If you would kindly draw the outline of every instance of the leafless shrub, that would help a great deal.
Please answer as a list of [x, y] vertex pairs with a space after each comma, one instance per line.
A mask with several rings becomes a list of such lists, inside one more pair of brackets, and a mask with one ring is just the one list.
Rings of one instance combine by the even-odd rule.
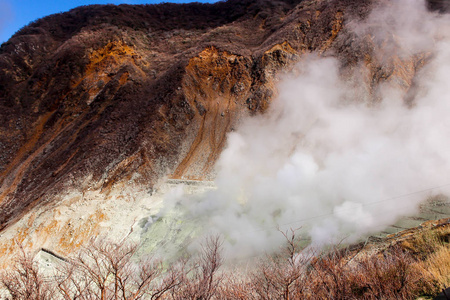
[[412, 299], [419, 295], [424, 283], [425, 278], [423, 273], [411, 255], [398, 247], [395, 247], [377, 254], [367, 255], [361, 255], [356, 259], [350, 262], [349, 255], [342, 251], [333, 251], [310, 264], [314, 271], [309, 274], [309, 279], [312, 284], [312, 294], [319, 299]]
[[353, 286], [353, 292], [355, 296], [367, 299], [412, 299], [416, 298], [419, 291], [425, 278], [424, 270], [420, 269], [411, 255], [399, 247], [395, 247], [387, 251], [359, 260], [356, 268], [352, 270], [351, 276], [349, 279]]
[[281, 251], [273, 255], [267, 255], [264, 259], [260, 261], [257, 270], [251, 275], [251, 285], [254, 292], [258, 297], [258, 299], [297, 299], [302, 298], [305, 286], [304, 281], [306, 277], [306, 267], [309, 262], [309, 257], [302, 255], [296, 235], [296, 230], [291, 229], [289, 232], [281, 232], [284, 236], [286, 240], [286, 245], [282, 247]]
[[247, 300], [258, 299], [257, 295], [253, 291], [253, 285], [249, 277], [238, 268], [235, 272], [227, 272], [224, 277], [216, 296], [217, 299], [238, 300]]
[[191, 261], [184, 262], [178, 272], [182, 277], [180, 284], [171, 290], [171, 299], [199, 299], [206, 300], [211, 299], [215, 296], [224, 276], [218, 273], [219, 269], [223, 263], [223, 259], [221, 255], [222, 239], [218, 236], [207, 238], [206, 242], [202, 246], [201, 252], [198, 258]]
[[308, 275], [308, 280], [310, 283], [311, 294], [315, 295], [320, 299], [346, 299], [351, 293], [349, 284], [349, 278], [350, 272], [347, 263], [344, 259], [346, 252], [335, 247], [312, 261], [309, 267], [310, 271]]
[[21, 254], [15, 262], [11, 270], [3, 272], [0, 276], [0, 288], [7, 292], [12, 299], [22, 300], [43, 300], [52, 299], [54, 295], [53, 291], [49, 282], [39, 270], [37, 263], [34, 260], [34, 255], [28, 254], [21, 248]]
[[372, 253], [335, 248], [315, 253], [303, 250], [299, 245], [295, 230], [283, 233], [287, 242], [278, 253], [267, 255], [247, 272], [240, 269], [233, 271], [220, 269], [224, 260], [221, 255], [222, 241], [219, 237], [210, 237], [203, 245], [198, 255], [167, 265], [157, 260], [135, 258], [137, 246], [128, 242], [114, 243], [106, 241], [92, 242], [77, 255], [61, 264], [53, 277], [47, 278], [40, 273], [33, 257], [23, 252], [10, 271], [4, 272], [0, 277], [0, 285], [9, 295], [11, 299], [28, 299], [45, 300], [55, 299], [104, 300], [167, 299], [171, 300], [192, 299], [198, 300], [221, 299], [285, 299], [413, 299], [420, 295], [431, 295], [437, 292], [442, 285], [436, 285], [440, 277], [446, 277], [448, 257], [448, 247], [444, 245], [432, 254], [434, 260], [442, 262], [438, 272], [426, 271], [431, 266], [431, 256], [425, 260], [399, 245]]
[[57, 285], [60, 292], [64, 299], [115, 299], [132, 300], [144, 298], [147, 299], [159, 299], [168, 291], [179, 283], [179, 276], [170, 270], [164, 270], [162, 262], [149, 259], [136, 261], [132, 259], [137, 250], [136, 244], [121, 243], [117, 244], [101, 241], [103, 242], [92, 242], [77, 256], [59, 270], [59, 276], [57, 276]]

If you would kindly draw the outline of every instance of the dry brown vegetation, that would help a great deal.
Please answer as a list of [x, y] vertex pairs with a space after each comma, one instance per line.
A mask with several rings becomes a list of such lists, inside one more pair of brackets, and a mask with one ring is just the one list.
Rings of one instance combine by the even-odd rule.
[[435, 296], [450, 283], [450, 246], [448, 242], [450, 231], [448, 227], [426, 231], [404, 240], [374, 245], [355, 250], [336, 248], [321, 253], [299, 248], [295, 230], [284, 234], [287, 242], [278, 253], [267, 255], [247, 271], [222, 267], [223, 259], [221, 255], [222, 240], [218, 237], [208, 238], [197, 255], [169, 264], [153, 259], [146, 258], [138, 259], [134, 256], [138, 246], [125, 242], [115, 244], [104, 240], [93, 242], [76, 256], [60, 264], [53, 276], [44, 275], [31, 255], [23, 252], [10, 271], [4, 271], [0, 278], [1, 288], [10, 295], [6, 299], [184, 299], [414, 299], [420, 296]]

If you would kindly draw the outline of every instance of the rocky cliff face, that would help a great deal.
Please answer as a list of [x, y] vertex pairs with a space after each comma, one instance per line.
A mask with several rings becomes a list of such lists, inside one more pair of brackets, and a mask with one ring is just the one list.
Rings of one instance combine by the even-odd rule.
[[[226, 134], [237, 126], [242, 118], [265, 111], [276, 93], [277, 76], [291, 68], [305, 53], [314, 51], [324, 55], [333, 54], [341, 60], [343, 77], [360, 68], [371, 96], [363, 101], [377, 102], [377, 84], [381, 81], [397, 82], [405, 92], [405, 101], [414, 101], [407, 97], [417, 72], [426, 61], [428, 55], [384, 59], [373, 55], [375, 49], [386, 47], [386, 42], [354, 36], [347, 28], [349, 20], [363, 20], [377, 1], [321, 0], [230, 0], [214, 4], [87, 6], [41, 19], [22, 29], [0, 47], [0, 204], [1, 254], [14, 253], [15, 240], [30, 248], [49, 247], [64, 253], [70, 252], [90, 237], [110, 229], [115, 220], [138, 205], [145, 205], [151, 211], [151, 192], [162, 178], [185, 179], [210, 179], [214, 177], [214, 164], [226, 142]], [[430, 8], [444, 10], [444, 5], [438, 1], [430, 1]], [[134, 220], [143, 217], [134, 211]], [[136, 192], [127, 191], [133, 186]]]

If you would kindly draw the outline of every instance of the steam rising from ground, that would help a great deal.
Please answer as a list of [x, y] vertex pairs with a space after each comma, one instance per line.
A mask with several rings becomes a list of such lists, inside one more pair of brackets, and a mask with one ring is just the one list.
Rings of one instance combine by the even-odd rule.
[[[406, 105], [404, 99], [405, 94], [396, 83], [386, 83], [380, 86], [381, 103], [369, 104], [364, 102], [365, 96], [339, 74], [339, 64], [336, 59], [319, 57], [313, 54], [305, 56], [293, 74], [283, 79], [279, 87], [279, 96], [266, 114], [246, 120], [239, 129], [228, 136], [228, 146], [218, 162], [217, 190], [211, 191], [199, 198], [177, 197], [176, 202], [184, 207], [189, 218], [197, 218], [204, 227], [225, 236], [227, 250], [235, 255], [244, 256], [278, 247], [283, 238], [276, 230], [303, 226], [314, 246], [338, 242], [345, 237], [348, 242], [394, 223], [398, 217], [414, 213], [418, 204], [433, 194], [446, 193], [446, 188], [435, 188], [450, 183], [450, 35], [450, 18], [426, 12], [424, 1], [403, 0], [392, 2], [374, 11], [364, 24], [351, 24], [359, 36], [371, 34], [376, 42], [390, 41], [378, 58], [387, 59], [393, 55], [403, 58], [430, 51], [432, 59], [421, 72], [413, 106]], [[356, 86], [364, 85], [362, 79]]]

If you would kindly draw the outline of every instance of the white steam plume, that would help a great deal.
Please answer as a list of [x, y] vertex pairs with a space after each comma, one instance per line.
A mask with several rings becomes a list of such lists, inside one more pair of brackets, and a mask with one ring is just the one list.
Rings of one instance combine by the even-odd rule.
[[383, 52], [378, 59], [391, 56], [408, 57], [426, 51], [432, 52], [432, 61], [421, 71], [418, 90], [413, 107], [408, 107], [403, 101], [404, 91], [397, 90], [396, 84], [385, 84], [379, 88], [383, 99], [379, 104], [369, 105], [355, 97], [357, 93], [339, 76], [338, 63], [335, 58], [321, 58], [312, 54], [305, 57], [296, 69], [296, 74], [284, 79], [279, 86], [279, 96], [266, 114], [246, 120], [239, 129], [228, 136], [228, 145], [218, 162], [217, 189], [199, 198], [177, 199], [191, 217], [202, 218], [204, 227], [225, 235], [229, 253], [244, 256], [277, 248], [284, 237], [275, 230], [278, 225], [283, 229], [304, 225], [314, 245], [334, 243], [347, 236], [349, 242], [394, 223], [400, 216], [414, 213], [419, 203], [432, 194], [446, 193], [445, 187], [422, 193], [414, 193], [450, 183], [450, 21], [447, 15], [440, 16], [427, 12], [423, 1], [390, 1], [389, 6], [374, 11], [365, 24], [353, 24], [356, 33], [364, 35], [370, 33], [380, 40], [392, 39], [397, 45]]

